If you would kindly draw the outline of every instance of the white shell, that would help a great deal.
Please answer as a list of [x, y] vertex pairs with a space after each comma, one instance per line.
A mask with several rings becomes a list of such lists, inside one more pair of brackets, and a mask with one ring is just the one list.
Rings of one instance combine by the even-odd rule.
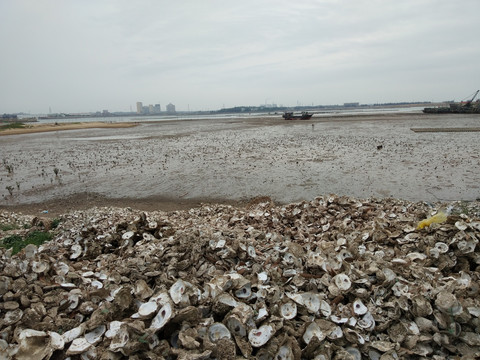
[[128, 240], [132, 238], [133, 237], [135, 233], [132, 231], [128, 231], [126, 232], [122, 235], [122, 239], [124, 240]]
[[257, 322], [262, 320], [268, 316], [268, 311], [265, 305], [264, 305], [258, 309], [258, 314], [256, 320]]
[[78, 338], [74, 340], [68, 349], [66, 354], [69, 355], [73, 355], [80, 354], [88, 350], [92, 345], [92, 344], [88, 342], [85, 338], [81, 337], [83, 338]]
[[52, 349], [59, 350], [63, 349], [65, 344], [63, 337], [59, 334], [55, 332], [51, 331], [48, 331], [48, 335], [50, 336], [50, 347], [51, 345]]
[[47, 263], [43, 261], [33, 261], [32, 264], [32, 271], [36, 273], [42, 273], [49, 269], [48, 263]]
[[425, 260], [427, 257], [428, 256], [423, 253], [413, 252], [406, 255], [406, 258], [411, 261], [420, 260]]
[[435, 249], [440, 253], [444, 253], [448, 252], [449, 248], [449, 245], [443, 242], [438, 242], [436, 243], [435, 244]]
[[325, 339], [326, 335], [322, 331], [317, 323], [313, 322], [307, 326], [307, 327], [303, 335], [303, 339], [306, 344], [309, 344], [311, 340], [314, 336], [318, 338], [321, 341]]
[[106, 326], [105, 325], [101, 325], [99, 326], [90, 332], [86, 333], [84, 337], [90, 344], [94, 345], [100, 342], [102, 338], [102, 337], [106, 330]]
[[296, 317], [297, 313], [297, 307], [295, 303], [291, 301], [289, 301], [281, 305], [280, 309], [280, 313], [283, 318], [287, 320], [290, 320]]
[[208, 334], [210, 341], [214, 342], [214, 343], [219, 340], [224, 338], [228, 339], [232, 338], [230, 332], [226, 326], [221, 323], [213, 323], [208, 329]]
[[228, 317], [226, 321], [226, 325], [230, 332], [236, 336], [245, 337], [246, 335], [246, 329], [245, 324], [243, 324], [241, 320], [235, 315], [232, 315]]
[[63, 262], [59, 262], [54, 266], [56, 271], [57, 275], [62, 276], [66, 275], [69, 271], [69, 269], [68, 265]]
[[221, 294], [216, 298], [216, 302], [227, 305], [228, 306], [234, 308], [238, 306], [238, 302], [230, 295], [228, 293], [224, 293], [222, 294]]
[[475, 251], [475, 248], [478, 242], [478, 240], [477, 239], [473, 239], [471, 240], [462, 240], [458, 242], [457, 246], [460, 251], [464, 254], [466, 254], [471, 253]]
[[79, 244], [75, 244], [71, 246], [72, 253], [69, 259], [77, 259], [82, 253], [82, 248]]
[[464, 223], [466, 222], [461, 221], [457, 221], [456, 223], [455, 221], [455, 226], [458, 230], [463, 231], [467, 229], [468, 228], [467, 224]]
[[91, 283], [91, 286], [94, 288], [99, 289], [103, 288], [103, 286], [102, 282], [101, 282], [97, 280], [93, 280]]
[[109, 330], [106, 331], [105, 336], [106, 337], [110, 339], [114, 337], [117, 333], [123, 323], [124, 322], [118, 321], [111, 321], [109, 325]]
[[314, 293], [306, 292], [307, 293], [295, 294], [287, 293], [286, 295], [291, 299], [297, 303], [297, 304], [305, 306], [309, 311], [316, 314], [319, 310], [321, 304], [319, 295]]
[[320, 308], [320, 299], [318, 294], [309, 293], [305, 293], [301, 295], [303, 299], [304, 305], [310, 312], [314, 313], [318, 313], [318, 312]]
[[129, 339], [129, 334], [126, 328], [126, 326], [121, 326], [118, 330], [114, 337], [112, 339], [110, 343], [109, 349], [115, 352], [121, 350], [128, 343]]
[[333, 330], [328, 334], [327, 333], [327, 338], [332, 339], [330, 340], [338, 339], [343, 337], [343, 332], [341, 327], [339, 326], [335, 326]]
[[[78, 306], [80, 297], [80, 294], [76, 293], [69, 293], [68, 297], [68, 301], [70, 302], [69, 308], [70, 310], [74, 310]], [[72, 292], [74, 291], [76, 290], [72, 290]]]
[[150, 326], [150, 329], [158, 330], [162, 328], [169, 321], [173, 314], [173, 311], [172, 306], [170, 303], [166, 303], [158, 312], [157, 314], [153, 319]]
[[140, 306], [138, 310], [138, 314], [142, 317], [147, 317], [151, 315], [157, 311], [158, 307], [158, 306], [157, 302], [151, 301], [144, 303]]
[[343, 324], [348, 322], [349, 318], [345, 317], [339, 317], [335, 315], [332, 315], [330, 318], [332, 321], [338, 324]]
[[272, 326], [268, 325], [264, 325], [259, 328], [250, 330], [248, 335], [248, 339], [250, 343], [253, 347], [258, 347], [262, 346], [269, 341], [272, 336], [274, 331], [273, 330]]
[[235, 295], [237, 298], [246, 299], [250, 298], [252, 293], [251, 290], [251, 284], [249, 283], [247, 283], [245, 284], [237, 290], [235, 291]]
[[30, 329], [24, 329], [26, 330], [22, 330], [19, 335], [19, 340], [22, 340], [31, 337], [46, 337], [47, 335], [47, 333], [43, 331], [41, 331]]
[[353, 303], [353, 310], [356, 315], [363, 315], [367, 313], [368, 309], [363, 303], [360, 299], [356, 299]]
[[175, 304], [179, 304], [182, 300], [184, 296], [186, 289], [186, 284], [180, 279], [179, 279], [172, 285], [169, 291], [170, 296]]
[[371, 313], [369, 312], [368, 312], [357, 322], [357, 326], [366, 330], [370, 331], [374, 329], [375, 325], [375, 321]]
[[320, 311], [323, 316], [328, 317], [330, 316], [332, 311], [330, 305], [325, 300], [321, 300], [320, 303]]
[[78, 326], [68, 331], [63, 334], [62, 335], [63, 338], [65, 343], [67, 343], [71, 342], [82, 335], [84, 328], [83, 326]]
[[385, 280], [388, 282], [395, 280], [397, 276], [395, 272], [392, 270], [388, 268], [384, 268], [382, 271], [385, 277]]
[[351, 288], [351, 282], [349, 277], [345, 274], [339, 274], [335, 276], [334, 276], [332, 280], [333, 280], [335, 284], [340, 290], [345, 291]]
[[154, 301], [158, 303], [159, 304], [164, 305], [169, 302], [170, 302], [171, 299], [167, 292], [162, 291], [162, 292], [159, 293], [153, 296], [148, 300], [150, 301]]
[[257, 274], [258, 281], [261, 282], [266, 282], [268, 280], [268, 276], [267, 272], [263, 271], [265, 272], [261, 272]]

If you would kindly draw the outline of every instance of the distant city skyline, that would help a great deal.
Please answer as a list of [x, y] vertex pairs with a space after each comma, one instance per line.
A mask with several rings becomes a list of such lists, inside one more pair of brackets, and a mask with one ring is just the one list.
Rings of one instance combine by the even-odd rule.
[[191, 0], [176, 2], [145, 0], [132, 1], [16, 0], [0, 2], [0, 113], [25, 112], [35, 113], [62, 112], [67, 113], [134, 110], [137, 98], [145, 104], [175, 104], [177, 111], [200, 111], [272, 103], [288, 106], [317, 104], [374, 103], [461, 100], [480, 87], [478, 72], [480, 21], [480, 0], [453, 1], [433, 0], [336, 1], [332, 0], [275, 0], [233, 2], [218, 0], [203, 2]]
[[[332, 108], [341, 107], [345, 108], [354, 107], [362, 107], [389, 106], [396, 105], [400, 107], [405, 105], [426, 104], [433, 103], [428, 101], [408, 102], [399, 102], [377, 103], [366, 104], [358, 102], [350, 102], [339, 104], [303, 104], [298, 101], [295, 105], [289, 106], [285, 106], [282, 104], [274, 104], [240, 105], [236, 105], [229, 107], [222, 107], [214, 109], [207, 109], [197, 110], [193, 109], [177, 110], [176, 105], [169, 103], [163, 109], [159, 103], [144, 105], [141, 101], [135, 103], [135, 107], [129, 106], [129, 110], [107, 109], [88, 111], [67, 112], [65, 111], [54, 111], [50, 106], [47, 112], [42, 112], [36, 113], [24, 111], [16, 111], [8, 113], [0, 111], [0, 114], [14, 114], [37, 115], [72, 114], [96, 114], [103, 115], [107, 114], [124, 113], [143, 115], [172, 114], [178, 112], [220, 112], [223, 110], [237, 109], [241, 108], [246, 109], [256, 109], [256, 111], [260, 111], [264, 109], [307, 108]], [[447, 103], [455, 100], [445, 100], [434, 103]]]

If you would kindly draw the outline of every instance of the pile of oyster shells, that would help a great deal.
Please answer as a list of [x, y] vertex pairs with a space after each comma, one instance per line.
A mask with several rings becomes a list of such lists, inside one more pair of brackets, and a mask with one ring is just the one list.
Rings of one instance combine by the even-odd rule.
[[[480, 255], [479, 251], [480, 227], [479, 213], [458, 211], [445, 222], [417, 230], [418, 222], [436, 212], [427, 204], [388, 199], [362, 200], [331, 195], [305, 202], [277, 206], [267, 199], [261, 199], [244, 208], [221, 205], [206, 205], [186, 211], [146, 213], [130, 209], [96, 208], [64, 215], [52, 241], [38, 247], [30, 244], [16, 256], [4, 249], [0, 249], [0, 359], [266, 359], [340, 359], [461, 358], [468, 359], [480, 357]], [[0, 221], [31, 221], [38, 226], [47, 223], [21, 215], [1, 212]]]

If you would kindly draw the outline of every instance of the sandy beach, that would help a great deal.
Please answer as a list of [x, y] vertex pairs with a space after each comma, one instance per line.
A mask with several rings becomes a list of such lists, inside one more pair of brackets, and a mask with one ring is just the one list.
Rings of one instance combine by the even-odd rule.
[[[1, 132], [2, 163], [0, 169], [0, 185], [1, 207], [29, 212], [48, 211], [52, 213], [95, 205], [131, 206], [148, 210], [171, 210], [191, 207], [201, 202], [244, 203], [257, 196], [267, 196], [279, 204], [303, 200], [330, 193], [360, 197], [391, 197], [408, 200], [434, 202], [460, 200], [471, 201], [480, 197], [480, 151], [477, 131], [465, 132], [457, 130], [479, 128], [480, 118], [474, 115], [453, 115], [441, 116], [411, 113], [333, 117], [314, 117], [308, 121], [285, 121], [280, 118], [258, 118], [190, 120], [143, 123], [106, 123], [46, 124]], [[419, 128], [429, 128], [429, 132], [413, 131]], [[441, 132], [455, 126], [456, 132]]]
[[132, 127], [137, 125], [134, 123], [119, 123], [97, 122], [86, 122], [64, 123], [59, 122], [54, 124], [48, 123], [27, 123], [24, 128], [17, 128], [7, 129], [0, 132], [0, 136], [17, 135], [22, 134], [39, 133], [60, 131], [67, 130], [92, 129], [97, 128], [127, 128]]

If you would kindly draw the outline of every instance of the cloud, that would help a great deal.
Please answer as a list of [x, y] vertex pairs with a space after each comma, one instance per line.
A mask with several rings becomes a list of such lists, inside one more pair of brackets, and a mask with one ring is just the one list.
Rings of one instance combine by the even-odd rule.
[[480, 54], [477, 39], [480, 27], [477, 17], [480, 5], [477, 0], [468, 0], [458, 3], [438, 0], [372, 1], [256, 1], [228, 2], [217, 0], [198, 1], [186, 0], [179, 2], [144, 0], [133, 2], [125, 0], [111, 1], [36, 1], [19, 0], [0, 2], [0, 44], [2, 52], [10, 55], [2, 58], [0, 73], [3, 86], [0, 90], [0, 112], [26, 111], [43, 112], [51, 105], [59, 111], [126, 110], [137, 101], [175, 103], [179, 109], [212, 108], [227, 106], [259, 104], [270, 98], [286, 105], [294, 105], [298, 99], [305, 103], [342, 103], [346, 101], [374, 102], [416, 100], [441, 100], [472, 92], [478, 85], [476, 60]]

